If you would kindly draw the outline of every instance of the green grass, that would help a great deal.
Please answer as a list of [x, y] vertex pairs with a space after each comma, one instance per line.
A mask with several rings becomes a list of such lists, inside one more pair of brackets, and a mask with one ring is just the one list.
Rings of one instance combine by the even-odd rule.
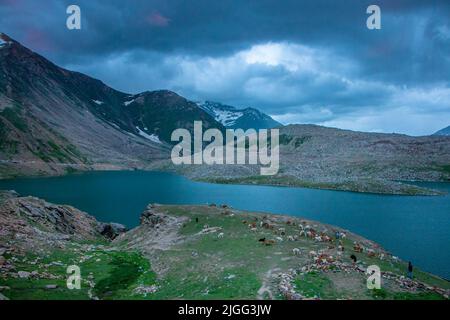
[[94, 291], [100, 299], [127, 298], [133, 297], [133, 289], [135, 289], [139, 279], [141, 284], [150, 285], [155, 283], [156, 275], [150, 271], [150, 264], [142, 255], [136, 252], [127, 253], [121, 252], [110, 254], [110, 259], [108, 262], [109, 270], [108, 275], [103, 277], [95, 286]]
[[279, 144], [283, 145], [287, 145], [292, 141], [293, 137], [285, 134], [281, 134], [279, 137]]
[[221, 272], [213, 273], [203, 273], [197, 272], [188, 265], [187, 269], [180, 270], [169, 273], [160, 283], [161, 288], [149, 298], [154, 299], [199, 299], [203, 300], [214, 299], [254, 299], [256, 291], [261, 287], [261, 282], [257, 275], [253, 272], [244, 268], [229, 268]]
[[9, 138], [9, 129], [5, 122], [0, 117], [0, 151], [5, 153], [8, 154], [16, 154], [18, 151], [18, 144], [19, 144], [16, 140], [10, 139]]
[[54, 142], [49, 140], [48, 142], [48, 146], [50, 147], [49, 153], [48, 151], [48, 156], [52, 158], [56, 158], [58, 161], [63, 162], [73, 162], [73, 161], [69, 155], [65, 152], [65, 150]]
[[311, 136], [302, 136], [304, 137], [296, 138], [295, 141], [294, 145], [296, 149], [297, 148], [301, 146], [303, 144], [311, 139]]
[[0, 116], [1, 116], [9, 122], [15, 127], [19, 130], [23, 132], [27, 132], [28, 130], [28, 126], [26, 122], [21, 116], [21, 111], [20, 107], [16, 106], [12, 108], [8, 107], [4, 109], [4, 110], [0, 112]]
[[299, 293], [306, 297], [311, 298], [316, 297], [322, 299], [336, 299], [337, 295], [336, 291], [333, 284], [331, 280], [323, 274], [318, 272], [312, 272], [302, 275], [298, 275], [294, 282], [296, 289]]
[[[112, 249], [105, 240], [69, 244], [66, 249], [48, 249], [40, 254], [42, 260], [37, 264], [30, 264], [38, 255], [30, 254], [15, 261], [16, 270], [46, 272], [57, 276], [56, 280], [42, 279], [0, 279], [0, 284], [12, 287], [4, 294], [11, 299], [89, 299], [89, 292], [101, 299], [255, 299], [263, 283], [267, 284], [275, 298], [283, 298], [277, 290], [277, 273], [284, 273], [310, 263], [309, 251], [323, 248], [328, 245], [301, 238], [297, 241], [279, 241], [268, 247], [257, 241], [262, 237], [274, 239], [273, 231], [261, 228], [254, 232], [250, 231], [248, 224], [261, 217], [260, 213], [239, 212], [221, 208], [201, 206], [162, 206], [155, 209], [171, 216], [182, 216], [187, 218], [178, 231], [185, 241], [174, 243], [170, 248], [152, 250], [144, 255], [137, 251], [126, 251], [129, 243], [126, 237]], [[383, 283], [383, 290], [371, 291], [366, 289], [365, 276], [358, 272], [345, 273], [338, 270], [331, 270], [327, 272], [318, 271], [300, 274], [294, 280], [296, 291], [309, 298], [338, 299], [437, 299], [442, 297], [433, 293], [406, 293], [393, 282]], [[363, 268], [372, 264], [378, 264], [382, 271], [390, 271], [399, 275], [405, 274], [406, 266], [403, 262], [370, 258], [365, 253], [355, 253]], [[82, 290], [68, 290], [65, 285], [67, 265], [77, 265], [81, 267]], [[449, 283], [439, 278], [415, 269], [415, 277], [428, 284], [446, 288]], [[343, 262], [350, 263], [351, 248], [354, 238], [350, 235], [343, 241], [346, 249]], [[297, 227], [278, 219], [275, 226], [285, 228], [287, 236], [299, 231]], [[136, 288], [142, 286], [156, 286], [156, 292], [145, 294], [136, 294]], [[200, 233], [206, 223], [211, 227], [221, 227], [221, 231], [210, 233]], [[150, 232], [144, 227], [129, 236], [136, 237], [143, 236], [138, 232]], [[301, 248], [302, 254], [295, 256], [291, 253], [293, 248]], [[45, 284], [58, 284], [58, 289], [45, 289]], [[96, 286], [91, 290], [88, 284], [91, 278]], [[221, 240], [217, 236], [219, 232], [225, 233]], [[269, 269], [275, 277], [268, 279]], [[45, 266], [52, 262], [58, 262], [53, 265]], [[141, 250], [148, 250], [146, 244]]]
[[380, 289], [371, 290], [370, 295], [376, 300], [446, 300], [442, 296], [436, 293], [430, 292], [420, 292], [416, 293], [404, 292], [391, 292], [382, 288]]
[[449, 174], [450, 174], [450, 165], [443, 165], [445, 166], [441, 166], [441, 171], [446, 173]]
[[[64, 250], [55, 250], [41, 259], [39, 264], [33, 265], [29, 263], [39, 256], [32, 253], [20, 258], [15, 264], [18, 271], [38, 271], [40, 274], [44, 272], [54, 275], [58, 279], [40, 279], [0, 278], [0, 286], [7, 286], [11, 288], [4, 293], [8, 298], [21, 300], [36, 299], [84, 300], [89, 298], [88, 292], [90, 288], [88, 280], [91, 276], [96, 284], [92, 293], [102, 299], [125, 298], [134, 299], [140, 297], [133, 292], [138, 285], [150, 285], [155, 283], [156, 275], [151, 269], [150, 264], [147, 259], [137, 252], [111, 251], [96, 250], [87, 252], [76, 251], [78, 245]], [[80, 289], [69, 290], [66, 285], [67, 276], [66, 271], [69, 265], [78, 265], [80, 268], [82, 281]], [[58, 289], [46, 289], [45, 286], [51, 284], [56, 284]], [[80, 258], [87, 255], [92, 257], [80, 263]], [[54, 262], [58, 263], [47, 267], [41, 267]]]
[[282, 145], [289, 145], [293, 140], [294, 142], [293, 144], [295, 148], [301, 147], [300, 146], [311, 139], [311, 136], [307, 136], [297, 137], [294, 139], [294, 137], [289, 135], [283, 134], [282, 133], [279, 137], [279, 144]]
[[[262, 284], [262, 279], [267, 270], [275, 266], [284, 269], [295, 266], [296, 260], [282, 260], [280, 255], [273, 256], [275, 251], [282, 251], [287, 252], [289, 257], [292, 249], [297, 243], [287, 241], [282, 244], [271, 246], [265, 246], [258, 242], [259, 238], [265, 236], [273, 239], [273, 234], [269, 232], [255, 234], [250, 232], [247, 224], [253, 221], [249, 217], [240, 215], [231, 216], [219, 214], [206, 214], [209, 210], [220, 211], [221, 209], [211, 208], [200, 210], [187, 211], [174, 207], [167, 207], [168, 212], [172, 215], [181, 215], [191, 218], [182, 227], [180, 231], [181, 235], [191, 237], [192, 240], [184, 242], [158, 254], [158, 262], [170, 267], [169, 270], [159, 282], [160, 288], [156, 293], [148, 297], [152, 299], [249, 299], [255, 299], [258, 291]], [[211, 227], [218, 226], [222, 228], [219, 232], [197, 235], [206, 223]], [[217, 236], [220, 231], [224, 233], [224, 238], [219, 240]], [[244, 224], [242, 220], [249, 220]], [[285, 228], [290, 230], [290, 225]]]

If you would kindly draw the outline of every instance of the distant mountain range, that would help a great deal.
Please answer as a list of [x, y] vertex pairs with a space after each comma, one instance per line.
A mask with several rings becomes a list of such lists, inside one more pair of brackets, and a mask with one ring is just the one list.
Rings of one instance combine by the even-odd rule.
[[199, 107], [206, 111], [209, 114], [217, 121], [227, 128], [240, 128], [246, 130], [252, 128], [258, 130], [258, 129], [273, 128], [281, 126], [281, 124], [265, 114], [256, 109], [252, 108], [237, 109], [236, 107], [226, 105], [216, 102], [207, 101], [203, 102], [197, 103]]
[[[0, 178], [22, 175], [59, 174], [75, 170], [124, 169], [136, 168], [174, 171], [195, 179], [222, 182], [279, 184], [371, 192], [414, 194], [420, 193], [416, 187], [402, 185], [394, 181], [417, 180], [450, 180], [450, 136], [411, 137], [404, 135], [356, 132], [310, 125], [298, 125], [282, 126], [266, 114], [252, 108], [240, 109], [214, 102], [195, 103], [173, 92], [166, 90], [129, 94], [112, 89], [99, 80], [59, 67], [5, 35], [0, 33]], [[170, 138], [172, 131], [177, 128], [192, 130], [194, 120], [201, 120], [205, 128], [243, 128], [270, 128], [280, 126], [280, 171], [276, 177], [261, 178], [257, 166], [236, 165], [232, 166], [174, 166], [170, 160], [171, 143]]]
[[440, 130], [435, 133], [434, 134], [434, 135], [443, 136], [450, 136], [450, 126], [449, 126], [445, 128]]

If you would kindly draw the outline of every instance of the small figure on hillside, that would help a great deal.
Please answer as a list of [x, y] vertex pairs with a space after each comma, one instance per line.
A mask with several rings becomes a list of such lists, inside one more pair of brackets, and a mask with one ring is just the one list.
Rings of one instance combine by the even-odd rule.
[[339, 240], [340, 238], [340, 232], [339, 231], [335, 231], [335, 236], [336, 240]]
[[195, 220], [196, 223], [200, 222], [199, 221], [198, 217], [196, 217]]
[[408, 263], [408, 269], [407, 276], [409, 279], [413, 279], [413, 266], [410, 260]]
[[354, 265], [355, 263], [356, 265], [357, 260], [356, 256], [353, 254], [349, 257], [352, 259]]

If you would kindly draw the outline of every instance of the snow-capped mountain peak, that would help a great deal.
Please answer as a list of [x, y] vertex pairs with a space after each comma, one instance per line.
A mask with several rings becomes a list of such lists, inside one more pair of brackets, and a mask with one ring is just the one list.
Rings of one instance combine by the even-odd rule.
[[243, 116], [243, 112], [231, 106], [221, 105], [223, 104], [207, 101], [203, 102], [197, 103], [197, 105], [212, 116], [213, 116], [215, 120], [219, 122], [226, 127], [233, 126], [236, 122], [236, 120]]
[[228, 128], [240, 128], [246, 130], [252, 128], [254, 129], [271, 128], [281, 125], [280, 124], [267, 115], [253, 108], [238, 109], [234, 107], [215, 102], [207, 101], [203, 102], [198, 102], [197, 105], [202, 109], [214, 117], [214, 119], [223, 125]]

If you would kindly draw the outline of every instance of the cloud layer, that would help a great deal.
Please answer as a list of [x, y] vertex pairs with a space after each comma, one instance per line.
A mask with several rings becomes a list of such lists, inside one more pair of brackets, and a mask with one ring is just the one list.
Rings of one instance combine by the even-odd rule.
[[165, 88], [174, 90], [193, 100], [212, 100], [238, 106], [254, 106], [270, 114], [283, 123], [312, 123], [366, 131], [399, 132], [416, 135], [429, 134], [450, 124], [450, 21], [450, 3], [446, 1], [378, 1], [382, 14], [382, 30], [371, 31], [366, 28], [366, 9], [371, 1], [271, 1], [267, 0], [251, 1], [129, 1], [126, 6], [119, 0], [95, 1], [77, 0], [82, 12], [82, 31], [70, 31], [65, 28], [66, 8], [72, 2], [62, 1], [0, 0], [0, 30], [61, 65], [101, 79], [108, 84], [123, 91], [136, 92]]

